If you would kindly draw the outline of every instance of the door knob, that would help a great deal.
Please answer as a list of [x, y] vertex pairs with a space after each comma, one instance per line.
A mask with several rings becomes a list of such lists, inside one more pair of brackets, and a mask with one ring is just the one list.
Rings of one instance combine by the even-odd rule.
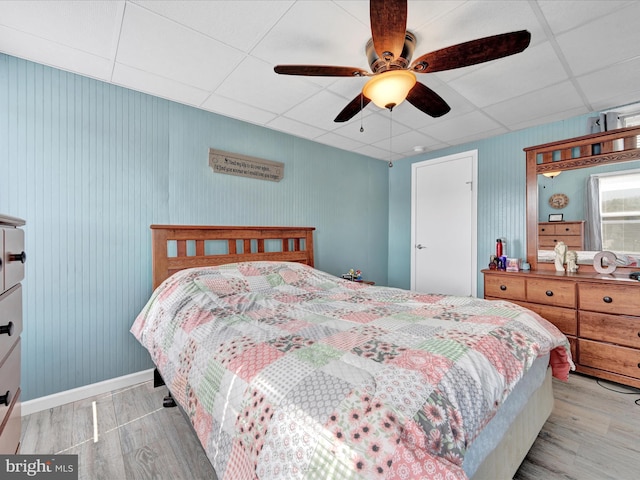
[[427, 248], [427, 247], [421, 244], [417, 244], [416, 247], [418, 249], [422, 249]]

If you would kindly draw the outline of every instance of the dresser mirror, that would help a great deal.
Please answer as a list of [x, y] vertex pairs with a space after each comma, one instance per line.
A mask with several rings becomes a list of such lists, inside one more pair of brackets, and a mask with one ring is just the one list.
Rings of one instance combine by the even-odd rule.
[[[527, 260], [534, 269], [553, 270], [554, 253], [545, 240], [541, 242], [538, 233], [541, 222], [547, 222], [550, 214], [562, 213], [563, 225], [583, 222], [584, 230], [583, 249], [578, 250], [578, 263], [584, 264], [580, 269], [592, 269], [594, 255], [600, 250], [611, 250], [622, 258], [623, 253], [631, 257], [631, 261], [640, 257], [640, 198], [632, 199], [638, 194], [640, 170], [640, 127], [630, 127], [532, 147], [525, 149], [527, 157]], [[625, 214], [607, 212], [599, 218], [599, 199], [613, 196], [617, 195], [625, 205], [614, 209], [624, 210]], [[600, 221], [604, 226], [605, 238], [601, 238]], [[607, 201], [603, 205], [612, 205], [612, 200]], [[637, 233], [629, 234], [630, 228]], [[587, 198], [596, 198], [590, 203]], [[589, 209], [589, 203], [595, 207]], [[599, 196], [598, 187], [602, 190]]]

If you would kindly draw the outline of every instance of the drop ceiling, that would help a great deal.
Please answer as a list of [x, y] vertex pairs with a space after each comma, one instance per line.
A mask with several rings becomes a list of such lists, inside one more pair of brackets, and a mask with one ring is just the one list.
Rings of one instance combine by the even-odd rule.
[[275, 64], [316, 64], [356, 66], [370, 71], [364, 48], [370, 36], [368, 1], [275, 0], [195, 1], [0, 1], [0, 52], [146, 93], [261, 126], [386, 161], [416, 155], [417, 147], [430, 151], [592, 112], [597, 112], [640, 101], [640, 1], [513, 0], [509, 1], [409, 1], [407, 28], [418, 37], [414, 57], [458, 43], [490, 35], [526, 29], [532, 33], [531, 45], [522, 53], [480, 65], [439, 73], [418, 75], [418, 79], [448, 101], [452, 111], [440, 118], [430, 118], [405, 101], [390, 112], [371, 104], [347, 123], [332, 122], [345, 105], [358, 95], [367, 78], [294, 77], [274, 74]]

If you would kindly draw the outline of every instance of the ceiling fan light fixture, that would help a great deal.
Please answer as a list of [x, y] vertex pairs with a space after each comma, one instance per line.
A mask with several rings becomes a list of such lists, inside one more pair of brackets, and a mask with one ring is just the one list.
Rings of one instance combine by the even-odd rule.
[[405, 70], [391, 70], [377, 75], [373, 77], [367, 82], [363, 88], [363, 94], [381, 108], [392, 108], [403, 102], [406, 98], [409, 92], [416, 82], [416, 76], [412, 72]]
[[557, 176], [562, 172], [560, 171], [553, 171], [551, 172], [546, 172], [542, 173], [542, 175], [548, 178], [553, 178]]

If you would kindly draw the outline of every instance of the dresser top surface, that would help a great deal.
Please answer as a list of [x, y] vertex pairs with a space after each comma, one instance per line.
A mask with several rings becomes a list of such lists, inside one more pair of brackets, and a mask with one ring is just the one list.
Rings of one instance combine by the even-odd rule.
[[637, 285], [640, 287], [640, 281], [629, 278], [628, 273], [623, 273], [603, 274], [592, 272], [580, 272], [576, 273], [558, 272], [552, 270], [546, 271], [527, 271], [509, 272], [496, 270], [484, 269], [481, 273], [488, 274], [518, 276], [525, 276], [531, 278], [545, 278], [562, 279], [580, 281], [599, 281]]

